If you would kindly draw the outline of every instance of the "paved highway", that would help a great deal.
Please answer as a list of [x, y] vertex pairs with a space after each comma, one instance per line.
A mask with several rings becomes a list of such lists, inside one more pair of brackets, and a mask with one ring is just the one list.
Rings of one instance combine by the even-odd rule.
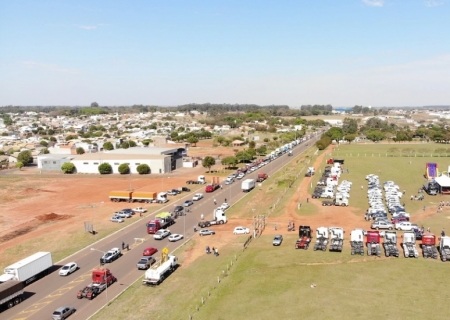
[[[22, 303], [0, 314], [1, 319], [49, 319], [54, 310], [60, 306], [69, 305], [75, 307], [78, 311], [69, 319], [87, 319], [113, 298], [143, 275], [145, 271], [136, 269], [136, 264], [140, 258], [145, 247], [152, 246], [158, 248], [159, 252], [154, 256], [158, 258], [162, 248], [167, 247], [171, 252], [184, 242], [170, 243], [167, 238], [161, 241], [154, 240], [152, 235], [147, 234], [145, 225], [153, 214], [140, 218], [137, 213], [131, 219], [140, 220], [115, 233], [76, 253], [72, 256], [60, 262], [60, 266], [72, 261], [76, 262], [80, 269], [67, 277], [60, 277], [57, 270], [49, 275], [33, 283], [25, 288], [26, 298]], [[177, 219], [175, 224], [169, 228], [172, 233], [184, 234], [186, 240], [194, 235], [193, 227], [199, 222], [201, 213], [205, 214], [205, 219], [211, 219], [213, 210], [215, 206], [212, 199], [216, 199], [219, 206], [226, 198], [230, 204], [234, 204], [247, 194], [241, 191], [240, 180], [236, 180], [232, 185], [223, 185], [223, 190], [219, 189], [212, 193], [202, 192], [205, 197], [190, 207], [191, 212], [184, 216]], [[122, 242], [130, 244], [130, 250], [125, 252], [122, 257], [110, 264], [106, 265], [119, 280], [91, 301], [85, 299], [77, 300], [76, 293], [85, 286], [90, 283], [91, 271], [99, 266], [99, 260], [103, 253], [91, 250], [91, 247], [104, 252], [114, 247], [121, 248]], [[294, 157], [289, 157], [286, 154], [243, 178], [256, 178], [257, 172], [264, 172], [271, 175], [282, 167]], [[170, 197], [168, 204], [155, 213], [171, 211], [176, 204], [182, 204], [186, 199], [191, 199], [192, 195]], [[315, 136], [310, 140], [294, 147], [293, 152], [295, 157], [307, 148], [306, 143], [311, 145], [320, 136]], [[146, 239], [142, 242], [135, 240], [136, 238]], [[170, 281], [170, 276], [166, 281]]]

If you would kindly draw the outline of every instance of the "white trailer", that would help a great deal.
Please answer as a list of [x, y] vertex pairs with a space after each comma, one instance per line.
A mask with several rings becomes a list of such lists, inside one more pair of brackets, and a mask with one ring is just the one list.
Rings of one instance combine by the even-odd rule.
[[247, 179], [242, 182], [241, 187], [243, 192], [248, 192], [255, 188], [255, 180], [253, 179]]
[[52, 258], [50, 252], [38, 252], [24, 259], [9, 266], [4, 269], [4, 274], [0, 276], [0, 283], [12, 280], [21, 281], [26, 285], [37, 279], [41, 275], [46, 272], [49, 268], [53, 266]]
[[156, 267], [151, 268], [146, 271], [144, 276], [143, 283], [149, 285], [157, 285], [163, 281], [169, 274], [175, 270], [178, 264], [176, 256], [169, 254], [166, 261]]

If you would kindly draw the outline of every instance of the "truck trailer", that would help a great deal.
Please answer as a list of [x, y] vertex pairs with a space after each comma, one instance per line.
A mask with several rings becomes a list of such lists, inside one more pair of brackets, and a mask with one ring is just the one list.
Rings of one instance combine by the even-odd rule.
[[167, 276], [175, 270], [178, 265], [177, 257], [169, 254], [164, 262], [162, 259], [159, 265], [151, 268], [146, 271], [144, 276], [143, 283], [149, 285], [157, 285], [161, 283]]
[[242, 182], [241, 187], [243, 192], [248, 192], [255, 188], [255, 180], [253, 179], [247, 179], [243, 181]]
[[15, 305], [19, 304], [22, 300], [24, 284], [20, 281], [11, 280], [0, 284], [0, 309], [7, 308], [11, 308]]
[[5, 268], [4, 270], [4, 274], [0, 276], [0, 284], [12, 280], [21, 281], [25, 286], [42, 276], [47, 274], [49, 268], [53, 266], [52, 258], [50, 252], [38, 252]]
[[109, 193], [109, 197], [112, 202], [121, 202], [119, 201], [131, 202], [132, 198], [132, 192], [130, 191], [110, 191]]

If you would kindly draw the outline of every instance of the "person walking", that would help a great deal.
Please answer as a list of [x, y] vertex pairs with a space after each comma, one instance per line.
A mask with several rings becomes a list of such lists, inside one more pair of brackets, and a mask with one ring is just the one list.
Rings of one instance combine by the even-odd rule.
[[218, 204], [217, 203], [215, 198], [213, 201], [214, 201], [214, 205]]
[[277, 224], [275, 224], [274, 226], [275, 232], [277, 229]]
[[223, 187], [224, 186], [220, 185], [220, 189], [223, 189]]
[[427, 230], [428, 233], [430, 233], [430, 227], [428, 227]]
[[423, 206], [423, 211], [427, 210], [426, 209], [426, 206]]
[[201, 220], [204, 220], [204, 215], [202, 213], [200, 217], [201, 217]]
[[446, 230], [442, 229], [441, 236], [444, 237], [445, 237], [445, 231]]
[[225, 197], [224, 202], [227, 203], [227, 198], [226, 199]]

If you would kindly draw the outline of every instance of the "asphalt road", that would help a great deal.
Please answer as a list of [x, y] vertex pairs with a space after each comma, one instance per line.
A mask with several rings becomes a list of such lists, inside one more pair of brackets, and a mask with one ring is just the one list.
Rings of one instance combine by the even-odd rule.
[[[212, 213], [215, 206], [212, 199], [217, 199], [218, 206], [226, 199], [232, 205], [248, 194], [241, 191], [241, 180], [236, 180], [232, 185], [223, 185], [223, 190], [219, 189], [212, 193], [202, 192], [205, 197], [190, 207], [191, 211], [184, 216], [178, 218], [175, 224], [169, 228], [172, 233], [184, 234], [185, 239], [179, 242], [171, 243], [166, 239], [159, 241], [153, 239], [153, 235], [147, 234], [145, 225], [153, 214], [142, 218], [137, 214], [130, 218], [139, 221], [82, 250], [61, 262], [60, 266], [72, 261], [78, 264], [79, 270], [66, 277], [58, 276], [58, 268], [54, 267], [55, 271], [25, 288], [25, 300], [20, 304], [10, 309], [0, 313], [0, 319], [50, 319], [53, 312], [58, 307], [67, 305], [75, 307], [78, 311], [69, 319], [87, 319], [114, 297], [124, 290], [144, 274], [145, 270], [137, 270], [136, 265], [142, 255], [143, 249], [150, 246], [158, 248], [159, 252], [154, 255], [158, 258], [161, 251], [165, 246], [171, 252], [182, 244], [184, 240], [194, 236], [194, 227], [200, 219], [200, 215], [204, 214], [206, 219], [212, 219]], [[91, 271], [99, 267], [99, 260], [103, 253], [98, 251], [92, 251], [91, 247], [104, 252], [114, 247], [121, 247], [122, 241], [131, 246], [129, 251], [123, 251], [123, 256], [110, 264], [104, 265], [117, 277], [118, 281], [92, 300], [76, 298], [76, 293], [90, 283]], [[255, 178], [260, 171], [271, 175], [282, 167], [293, 158], [285, 154], [243, 178]], [[156, 213], [173, 210], [174, 205], [181, 204], [186, 200], [192, 198], [192, 194], [181, 195], [170, 198], [170, 202]], [[306, 144], [312, 145], [319, 136], [315, 136], [310, 140], [294, 147], [293, 152], [295, 157], [307, 148]], [[139, 238], [145, 241], [134, 240]], [[124, 203], [124, 208], [129, 204]], [[170, 281], [170, 277], [164, 281]]]

